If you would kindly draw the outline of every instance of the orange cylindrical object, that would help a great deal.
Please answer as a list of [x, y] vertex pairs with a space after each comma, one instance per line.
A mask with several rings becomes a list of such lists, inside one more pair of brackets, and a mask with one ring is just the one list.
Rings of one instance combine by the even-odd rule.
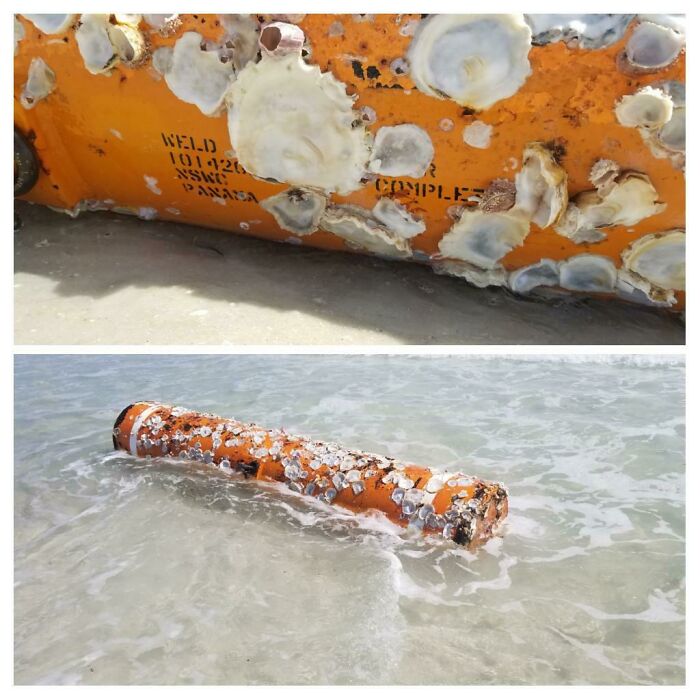
[[306, 437], [289, 435], [283, 430], [271, 430], [234, 420], [151, 402], [140, 402], [128, 406], [118, 417], [113, 430], [114, 447], [140, 457], [167, 457], [202, 462], [229, 474], [285, 483], [292, 491], [358, 512], [377, 510], [399, 525], [414, 527], [426, 533], [441, 534], [459, 544], [472, 547], [487, 541], [508, 512], [508, 497], [503, 485], [458, 473], [436, 474], [430, 469], [373, 454], [344, 449], [335, 444], [316, 441]]
[[[614, 45], [594, 50], [571, 47], [562, 41], [530, 48], [531, 74], [517, 93], [477, 113], [450, 100], [436, 99], [417, 90], [409, 73], [392, 71], [392, 62], [406, 55], [412, 37], [400, 28], [420, 15], [375, 15], [361, 21], [349, 15], [310, 14], [297, 21], [313, 51], [311, 62], [341, 81], [356, 99], [355, 110], [369, 109], [377, 118], [366, 127], [373, 135], [383, 126], [411, 123], [428, 132], [435, 149], [433, 162], [423, 178], [378, 176], [347, 196], [332, 194], [333, 204], [353, 204], [371, 210], [382, 195], [392, 198], [424, 220], [426, 231], [412, 239], [413, 259], [426, 261], [439, 253], [438, 244], [454, 223], [454, 208], [467, 206], [497, 178], [512, 179], [519, 170], [524, 149], [531, 142], [555, 143], [562, 150], [570, 197], [592, 188], [588, 173], [598, 159], [612, 159], [623, 169], [647, 174], [666, 208], [632, 226], [616, 225], [606, 229], [607, 238], [596, 243], [577, 243], [557, 233], [551, 225], [541, 230], [534, 226], [522, 246], [516, 246], [499, 261], [508, 272], [549, 258], [557, 262], [582, 253], [608, 256], [619, 268], [622, 253], [631, 242], [645, 235], [685, 227], [685, 178], [669, 159], [655, 157], [638, 130], [618, 123], [613, 109], [619, 99], [660, 81], [685, 81], [685, 52], [669, 66], [651, 73], [627, 74], [619, 70], [618, 59], [635, 24]], [[342, 238], [321, 229], [298, 240], [258, 203], [290, 186], [255, 178], [241, 167], [231, 149], [226, 116], [207, 117], [195, 106], [176, 97], [148, 61], [134, 68], [119, 64], [109, 76], [92, 74], [85, 68], [72, 30], [59, 38], [43, 35], [33, 24], [20, 16], [25, 35], [15, 57], [15, 124], [31, 141], [42, 164], [39, 181], [24, 199], [69, 210], [77, 206], [147, 213], [160, 219], [198, 224], [281, 241], [287, 240], [326, 249], [352, 251]], [[197, 31], [206, 41], [221, 41], [222, 27], [217, 15], [180, 15], [178, 32], [165, 36], [142, 25], [152, 51], [173, 44], [187, 31]], [[26, 111], [18, 101], [32, 58], [42, 57], [56, 74], [55, 91]], [[492, 127], [491, 145], [486, 149], [467, 147], [461, 132], [479, 119]], [[684, 306], [684, 292], [677, 290], [677, 309]], [[146, 185], [145, 176], [157, 181], [158, 192]], [[344, 28], [340, 35], [331, 30], [338, 23]]]

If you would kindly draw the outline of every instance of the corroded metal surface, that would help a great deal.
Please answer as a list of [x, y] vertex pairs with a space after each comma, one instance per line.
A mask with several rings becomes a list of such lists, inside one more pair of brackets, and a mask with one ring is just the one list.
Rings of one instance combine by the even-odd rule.
[[[472, 15], [456, 16], [384, 15], [189, 15], [173, 16], [77, 15], [60, 22], [16, 17], [15, 124], [30, 138], [43, 166], [38, 183], [25, 198], [73, 212], [101, 209], [200, 224], [278, 240], [338, 250], [353, 250], [425, 263], [478, 285], [497, 284], [522, 294], [548, 289], [611, 295], [650, 304], [680, 308], [684, 304], [685, 149], [685, 29], [675, 16], [589, 15], [585, 32], [573, 16]], [[645, 276], [625, 265], [633, 243], [650, 234], [663, 242], [646, 246]], [[601, 163], [612, 163], [614, 174], [600, 181]], [[494, 187], [509, 196], [493, 199]], [[450, 234], [454, 245], [439, 245]], [[94, 48], [103, 41], [103, 57]]]
[[345, 449], [335, 444], [316, 441], [307, 437], [290, 435], [279, 429], [272, 430], [234, 420], [151, 402], [139, 402], [129, 406], [118, 416], [113, 433], [114, 447], [141, 457], [168, 457], [202, 463], [227, 474], [283, 483], [294, 492], [357, 512], [379, 510], [397, 524], [450, 539], [461, 545], [475, 548], [489, 539], [508, 513], [508, 498], [504, 485], [460, 473], [438, 473], [426, 468], [378, 455]]

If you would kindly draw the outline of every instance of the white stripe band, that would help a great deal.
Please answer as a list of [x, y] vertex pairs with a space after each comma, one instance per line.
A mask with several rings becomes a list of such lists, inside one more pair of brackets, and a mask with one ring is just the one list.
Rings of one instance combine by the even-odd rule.
[[138, 456], [137, 447], [137, 442], [138, 432], [142, 426], [143, 422], [155, 411], [163, 406], [160, 404], [154, 404], [149, 406], [140, 413], [134, 422], [130, 433], [129, 444], [130, 451], [133, 455]]

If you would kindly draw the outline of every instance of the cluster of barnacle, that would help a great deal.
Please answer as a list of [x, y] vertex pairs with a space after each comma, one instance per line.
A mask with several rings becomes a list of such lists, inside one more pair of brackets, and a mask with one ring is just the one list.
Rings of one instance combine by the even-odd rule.
[[594, 189], [581, 192], [569, 199], [566, 173], [553, 152], [543, 144], [531, 143], [525, 148], [522, 167], [513, 184], [506, 180], [496, 180], [485, 192], [476, 206], [464, 209], [457, 221], [439, 243], [440, 256], [433, 257], [433, 267], [439, 273], [463, 277], [477, 286], [502, 285], [519, 294], [528, 294], [534, 289], [556, 287], [570, 291], [612, 293], [641, 302], [670, 307], [675, 301], [674, 290], [684, 290], [684, 231], [677, 229], [651, 234], [631, 243], [622, 254], [623, 267], [618, 270], [613, 260], [605, 256], [583, 253], [558, 262], [547, 258], [533, 264], [507, 273], [500, 259], [515, 247], [523, 244], [533, 222], [540, 228], [553, 227], [557, 233], [578, 243], [594, 244], [606, 238], [605, 229], [615, 226], [631, 226], [664, 210], [666, 205], [658, 201], [658, 194], [647, 175], [634, 171], [623, 171], [615, 161], [602, 159], [594, 163], [589, 177]]
[[[425, 223], [399, 202], [383, 196], [372, 210], [354, 205], [329, 203], [330, 193], [350, 194], [378, 175], [422, 177], [435, 156], [429, 133], [415, 124], [381, 126], [373, 137], [366, 127], [377, 119], [371, 108], [358, 111], [344, 84], [308, 61], [309, 48], [297, 16], [257, 17], [246, 15], [226, 15], [219, 18], [225, 34], [219, 42], [207, 41], [197, 32], [187, 31], [173, 44], [153, 51], [153, 65], [176, 96], [211, 116], [227, 111], [229, 136], [240, 166], [256, 178], [290, 184], [290, 188], [261, 202], [283, 229], [302, 237], [320, 229], [345, 239], [347, 246], [394, 258], [417, 258], [409, 241], [425, 230]], [[630, 226], [664, 209], [649, 178], [601, 159], [590, 174], [593, 188], [569, 199], [566, 173], [551, 150], [539, 142], [526, 146], [522, 166], [513, 183], [497, 180], [474, 207], [466, 207], [439, 244], [439, 253], [430, 260], [437, 272], [461, 276], [477, 286], [504, 285], [521, 294], [546, 286], [579, 291], [612, 291], [667, 305], [674, 303], [673, 289], [682, 289], [682, 231], [661, 232], [626, 250], [620, 275], [609, 257], [581, 254], [559, 263], [547, 259], [508, 273], [500, 262], [503, 257], [526, 240], [532, 222], [579, 243], [593, 244], [605, 239], [607, 226]], [[481, 15], [431, 15], [411, 24], [411, 42], [402, 65], [419, 91], [438, 99], [449, 99], [472, 110], [483, 110], [515, 94], [531, 73], [530, 48], [558, 41], [592, 51], [614, 44], [633, 26], [617, 61], [621, 72], [646, 75], [670, 66], [685, 48], [684, 18], [673, 15]], [[146, 39], [138, 28], [142, 20], [159, 34], [168, 34], [179, 22], [178, 15], [26, 15], [45, 33], [61, 33], [75, 25], [76, 40], [88, 71], [107, 75], [116, 64], [140, 65], [149, 53]], [[637, 128], [653, 154], [683, 168], [685, 160], [685, 97], [683, 84], [670, 81], [651, 84], [621, 99], [614, 109], [620, 124]], [[41, 59], [33, 59], [21, 103], [29, 108], [52, 90], [56, 77]], [[463, 135], [466, 143], [479, 148], [489, 147], [490, 126], [476, 121]], [[15, 22], [15, 47], [24, 29]]]
[[[137, 440], [137, 447], [147, 451], [160, 447], [161, 454], [215, 466], [225, 474], [234, 474], [237, 470], [247, 475], [256, 475], [261, 464], [270, 461], [281, 466], [285, 485], [294, 492], [315, 498], [329, 505], [346, 489], [357, 497], [365, 491], [368, 480], [393, 486], [389, 499], [400, 509], [400, 517], [413, 529], [434, 531], [461, 544], [469, 544], [476, 535], [487, 536], [505, 514], [507, 495], [503, 484], [486, 482], [461, 473], [432, 473], [420, 489], [418, 480], [407, 474], [407, 465], [388, 457], [348, 450], [332, 443], [324, 443], [301, 436], [290, 436], [283, 430], [265, 430], [255, 425], [225, 420], [206, 414], [217, 423], [213, 429], [208, 425], [195, 425], [199, 420], [184, 409], [163, 407], [165, 414], [153, 413], [143, 420]], [[452, 489], [463, 488], [452, 495], [451, 502], [443, 513], [437, 513], [432, 503], [437, 493], [446, 487]], [[223, 446], [229, 448], [243, 447], [251, 459], [233, 463], [227, 456], [216, 456], [216, 451]], [[204, 449], [200, 438], [210, 438], [212, 449]]]

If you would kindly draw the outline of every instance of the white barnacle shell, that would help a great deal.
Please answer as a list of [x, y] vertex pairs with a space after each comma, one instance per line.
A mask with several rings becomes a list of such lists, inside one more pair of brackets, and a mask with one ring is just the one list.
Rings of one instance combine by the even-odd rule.
[[676, 302], [676, 298], [672, 290], [662, 289], [654, 285], [646, 279], [635, 273], [624, 268], [618, 269], [617, 285], [616, 292], [619, 297], [636, 303], [657, 307], [668, 307], [673, 306]]
[[624, 95], [615, 106], [615, 113], [618, 121], [621, 125], [629, 127], [660, 128], [672, 118], [674, 104], [671, 96], [660, 89], [649, 86], [645, 86], [632, 95]]
[[559, 285], [565, 289], [574, 291], [593, 292], [611, 292], [615, 290], [617, 279], [617, 270], [612, 260], [608, 257], [588, 254], [579, 254], [559, 263], [560, 275]]
[[431, 15], [422, 21], [413, 38], [407, 54], [411, 76], [419, 90], [435, 97], [452, 99], [459, 104], [477, 109], [485, 109], [517, 92], [531, 72], [528, 56], [531, 45], [531, 30], [520, 14]]
[[163, 36], [170, 35], [180, 27], [181, 21], [178, 14], [143, 14], [142, 17], [146, 24], [155, 30]]
[[655, 158], [669, 158], [675, 167], [683, 167], [685, 163], [685, 140], [686, 124], [685, 85], [677, 81], [665, 81], [652, 85], [650, 89], [656, 89], [662, 91], [672, 102], [672, 110], [670, 118], [664, 123], [654, 128], [639, 127], [640, 134]]
[[225, 47], [230, 47], [231, 59], [236, 71], [240, 70], [251, 61], [255, 61], [259, 49], [260, 27], [257, 19], [250, 15], [244, 14], [226, 14], [218, 16], [225, 33], [221, 40]]
[[22, 16], [29, 20], [38, 29], [44, 34], [53, 35], [65, 33], [75, 22], [77, 15], [73, 14], [24, 14]]
[[324, 230], [339, 236], [344, 239], [349, 247], [366, 250], [382, 256], [393, 258], [406, 258], [411, 256], [411, 249], [408, 241], [390, 230], [373, 218], [370, 211], [354, 205], [337, 205], [327, 207], [321, 219], [320, 226]]
[[434, 147], [430, 137], [425, 130], [413, 124], [401, 124], [395, 126], [381, 127], [376, 133], [368, 167], [370, 172], [392, 176], [408, 176], [416, 178], [422, 177], [429, 167], [434, 155]]
[[500, 265], [487, 269], [482, 268], [467, 262], [461, 261], [435, 259], [431, 264], [434, 271], [438, 274], [459, 277], [476, 287], [483, 288], [490, 286], [505, 286], [507, 282], [507, 271]]
[[307, 188], [300, 187], [287, 189], [260, 202], [261, 206], [273, 215], [279, 226], [283, 229], [303, 236], [310, 234], [317, 230], [323, 213], [327, 205], [327, 196], [323, 193]]
[[608, 186], [606, 194], [602, 195], [600, 191], [591, 190], [580, 193], [573, 198], [560, 222], [555, 227], [556, 232], [577, 242], [587, 241], [594, 242], [605, 237], [598, 229], [615, 225], [633, 226], [643, 219], [661, 212], [666, 208], [666, 203], [658, 203], [658, 193], [648, 177], [644, 174], [632, 171], [627, 171], [618, 175], [613, 186]]
[[533, 35], [532, 44], [537, 45], [544, 45], [559, 41], [563, 41], [568, 44], [574, 44], [585, 49], [600, 49], [611, 45], [618, 41], [623, 35], [633, 17], [629, 14], [585, 14], [529, 14], [524, 16], [532, 31]]
[[590, 171], [589, 176], [589, 180], [594, 186], [600, 196], [604, 196], [610, 192], [612, 188], [616, 185], [616, 181], [621, 171], [621, 169], [618, 163], [609, 159], [600, 159], [595, 162]]
[[657, 287], [668, 290], [685, 290], [685, 231], [678, 229], [674, 229], [665, 232], [648, 234], [632, 242], [622, 253], [622, 259], [624, 267], [647, 280]]
[[483, 269], [492, 269], [497, 268], [501, 259], [514, 248], [522, 245], [529, 232], [530, 225], [526, 215], [515, 208], [502, 212], [485, 212], [476, 208], [467, 208], [462, 213], [460, 218], [440, 241], [439, 249], [442, 256], [461, 260]]
[[475, 148], [484, 149], [489, 148], [493, 127], [479, 120], [475, 121], [464, 127], [462, 134], [463, 141], [468, 145]]
[[248, 63], [230, 88], [228, 126], [232, 145], [242, 166], [254, 176], [289, 183], [296, 186], [315, 187], [324, 191], [346, 194], [361, 187], [370, 148], [367, 132], [353, 109], [353, 99], [345, 93], [344, 86], [330, 72], [322, 73], [318, 66], [304, 63], [299, 54], [290, 53], [279, 57], [264, 55], [259, 63]]
[[554, 224], [560, 219], [568, 204], [567, 174], [565, 170], [558, 164], [551, 151], [538, 141], [527, 145], [524, 150], [522, 168], [515, 178], [516, 194], [515, 207], [527, 213], [531, 220], [541, 228], [545, 228]]
[[685, 44], [685, 31], [679, 31], [679, 26], [673, 27], [658, 23], [659, 19], [655, 21], [643, 20], [635, 27], [627, 41], [622, 58], [622, 65], [634, 72], [644, 73], [657, 71], [670, 65], [677, 59]]
[[558, 263], [553, 260], [545, 258], [536, 263], [512, 271], [508, 276], [508, 285], [511, 290], [517, 294], [526, 295], [536, 288], [544, 286], [559, 286], [559, 268]]
[[146, 41], [143, 34], [137, 28], [138, 22], [130, 24], [126, 22], [108, 26], [109, 37], [112, 43], [119, 56], [120, 61], [125, 65], [129, 67], [135, 67], [142, 64], [146, 59], [148, 55]]
[[119, 55], [112, 42], [110, 35], [109, 14], [82, 14], [74, 35], [86, 69], [93, 74], [103, 74], [108, 75], [113, 67], [119, 62]]
[[39, 57], [35, 57], [31, 61], [28, 72], [28, 78], [20, 97], [20, 102], [25, 109], [30, 109], [34, 107], [36, 103], [49, 95], [53, 90], [55, 86], [56, 80], [53, 70], [47, 65], [43, 59]]
[[162, 73], [170, 90], [182, 101], [196, 105], [203, 114], [210, 116], [217, 114], [222, 107], [227, 90], [234, 79], [234, 71], [230, 64], [221, 62], [217, 50], [206, 51], [202, 49], [203, 38], [196, 32], [189, 31], [183, 34], [176, 42], [172, 49], [163, 47], [154, 52], [154, 67]]
[[422, 233], [426, 230], [426, 226], [423, 220], [414, 216], [410, 211], [398, 202], [393, 199], [386, 197], [381, 197], [372, 209], [372, 216], [393, 232], [402, 238], [408, 239]]

